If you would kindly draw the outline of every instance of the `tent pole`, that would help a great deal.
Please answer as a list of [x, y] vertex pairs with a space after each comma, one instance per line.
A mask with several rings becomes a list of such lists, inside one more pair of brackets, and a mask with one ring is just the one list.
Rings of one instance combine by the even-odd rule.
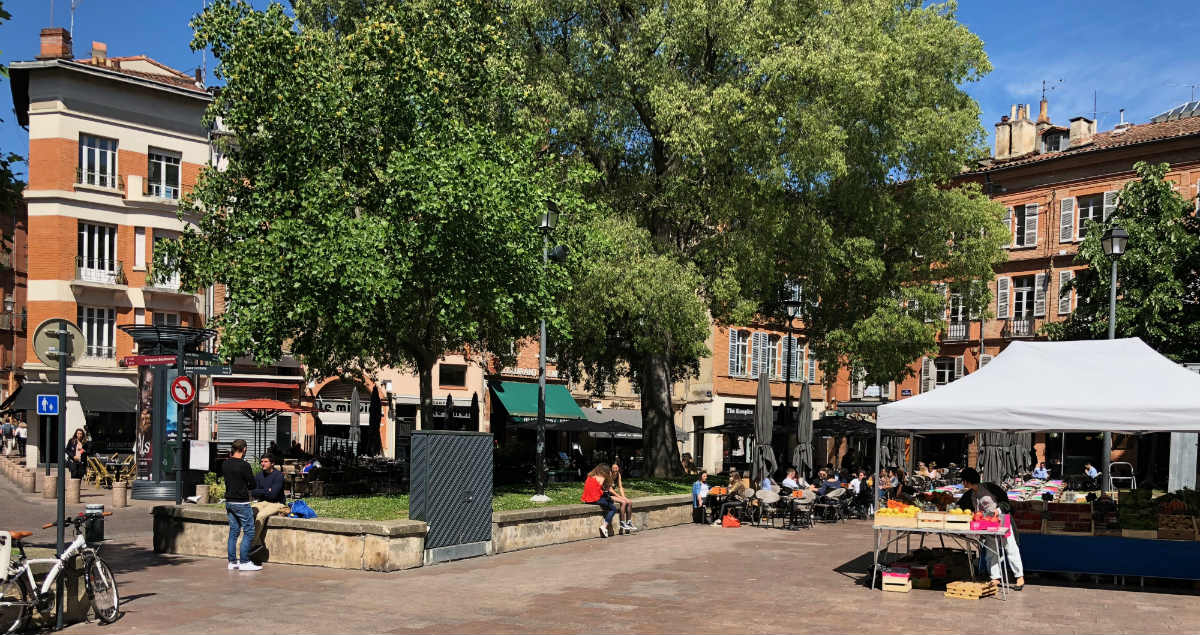
[[[881, 485], [880, 476], [880, 449], [881, 431], [876, 424], [874, 464], [874, 473], [873, 477], [874, 487], [872, 508], [877, 507], [880, 499], [880, 489]], [[879, 565], [880, 534], [878, 528], [873, 529], [874, 541], [874, 563], [872, 568], [870, 588], [874, 588], [875, 577], [878, 573]]]

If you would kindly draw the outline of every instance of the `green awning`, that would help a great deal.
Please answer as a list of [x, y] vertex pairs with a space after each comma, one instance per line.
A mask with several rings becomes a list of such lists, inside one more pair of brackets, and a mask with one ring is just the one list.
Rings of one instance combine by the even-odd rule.
[[[537, 418], [538, 400], [538, 383], [500, 381], [489, 384], [492, 392], [500, 401], [512, 419], [517, 422]], [[546, 419], [564, 420], [575, 419], [586, 420], [586, 416], [574, 400], [566, 387], [560, 384], [547, 384], [545, 392]]]

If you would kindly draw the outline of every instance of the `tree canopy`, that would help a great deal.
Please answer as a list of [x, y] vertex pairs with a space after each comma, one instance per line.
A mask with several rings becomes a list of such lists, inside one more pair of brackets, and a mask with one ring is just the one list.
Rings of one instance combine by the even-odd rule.
[[1111, 281], [1111, 258], [1105, 254], [1100, 238], [1117, 224], [1129, 233], [1127, 251], [1118, 261], [1116, 337], [1138, 337], [1162, 354], [1180, 362], [1200, 362], [1200, 221], [1193, 213], [1196, 203], [1180, 194], [1166, 178], [1169, 165], [1140, 162], [1133, 167], [1138, 178], [1127, 183], [1120, 192], [1116, 211], [1095, 229], [1089, 230], [1075, 258], [1089, 267], [1078, 271], [1071, 285], [1077, 292], [1077, 306], [1067, 320], [1046, 325], [1045, 330], [1052, 340], [1099, 339], [1107, 337]]
[[[651, 259], [644, 262], [677, 299], [685, 288], [696, 295], [714, 318], [727, 323], [776, 318], [787, 284], [800, 285], [806, 298], [803, 334], [827, 370], [852, 363], [880, 381], [904, 375], [911, 360], [934, 347], [937, 327], [923, 318], [942, 314], [933, 283], [991, 279], [993, 265], [1003, 259], [1001, 209], [974, 187], [952, 187], [949, 181], [982, 152], [978, 106], [960, 87], [991, 69], [978, 38], [954, 19], [955, 4], [929, 5], [918, 0], [843, 0], [714, 2], [707, 0], [638, 4], [612, 0], [515, 0], [504, 24], [521, 52], [520, 67], [528, 88], [521, 101], [533, 120], [543, 120], [551, 149], [599, 175], [583, 190], [586, 197], [621, 223], [641, 227]], [[667, 395], [671, 381], [703, 355], [706, 332], [689, 327], [691, 309], [672, 315], [659, 314], [650, 299], [656, 293], [596, 295], [590, 314], [565, 316], [577, 322], [567, 357], [633, 374], [640, 384], [648, 463], [654, 475], [678, 470]], [[671, 354], [650, 338], [629, 337], [620, 348], [591, 333], [626, 334], [642, 314], [670, 325]]]
[[217, 58], [216, 77], [225, 81], [206, 117], [216, 125], [227, 165], [206, 169], [180, 211], [198, 213], [198, 225], [157, 258], [157, 265], [178, 267], [190, 285], [225, 284], [229, 291], [227, 309], [216, 318], [223, 352], [267, 362], [277, 359], [286, 345], [317, 376], [360, 374], [384, 365], [418, 369], [424, 414], [432, 411], [431, 369], [442, 353], [500, 348], [531, 332], [563, 277], [552, 268], [544, 274], [536, 221], [550, 199], [569, 211], [578, 199], [567, 185], [574, 176], [553, 157], [537, 153], [537, 139], [524, 134], [507, 105], [516, 102], [500, 31], [487, 3], [436, 0], [370, 4], [349, 31], [299, 26], [278, 3], [260, 12], [240, 0], [217, 0], [193, 20], [195, 48], [210, 47]]

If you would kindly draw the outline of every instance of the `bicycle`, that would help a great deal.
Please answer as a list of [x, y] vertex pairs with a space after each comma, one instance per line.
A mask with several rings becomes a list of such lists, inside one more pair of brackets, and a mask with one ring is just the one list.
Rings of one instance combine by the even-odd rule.
[[[109, 567], [98, 555], [98, 548], [87, 544], [84, 526], [89, 518], [81, 513], [78, 517], [63, 519], [74, 527], [75, 538], [57, 558], [29, 559], [26, 555], [22, 539], [33, 535], [28, 531], [0, 532], [0, 623], [0, 633], [12, 633], [20, 630], [31, 615], [33, 607], [44, 613], [50, 609], [55, 600], [54, 583], [69, 561], [78, 556], [83, 558], [85, 588], [97, 619], [104, 624], [111, 624], [119, 618], [119, 596], [116, 582]], [[36, 583], [31, 566], [39, 564], [53, 565], [39, 588]], [[48, 523], [42, 529], [56, 527], [58, 523]], [[104, 517], [113, 513], [105, 512]]]

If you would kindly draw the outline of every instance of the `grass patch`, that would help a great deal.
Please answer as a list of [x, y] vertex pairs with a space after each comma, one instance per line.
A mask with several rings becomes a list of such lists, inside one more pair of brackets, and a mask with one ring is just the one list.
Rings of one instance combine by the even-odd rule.
[[[409, 495], [377, 495], [371, 496], [318, 497], [304, 499], [317, 512], [318, 517], [381, 521], [403, 519], [408, 518]], [[552, 505], [579, 504], [583, 488], [583, 483], [558, 483], [547, 486], [546, 494], [552, 499], [549, 503], [540, 504], [529, 501], [536, 491], [533, 485], [501, 486], [494, 491], [492, 506], [494, 511], [506, 511]], [[691, 492], [691, 480], [651, 479], [628, 479], [625, 486], [626, 494], [632, 498], [661, 495], [684, 494]]]

